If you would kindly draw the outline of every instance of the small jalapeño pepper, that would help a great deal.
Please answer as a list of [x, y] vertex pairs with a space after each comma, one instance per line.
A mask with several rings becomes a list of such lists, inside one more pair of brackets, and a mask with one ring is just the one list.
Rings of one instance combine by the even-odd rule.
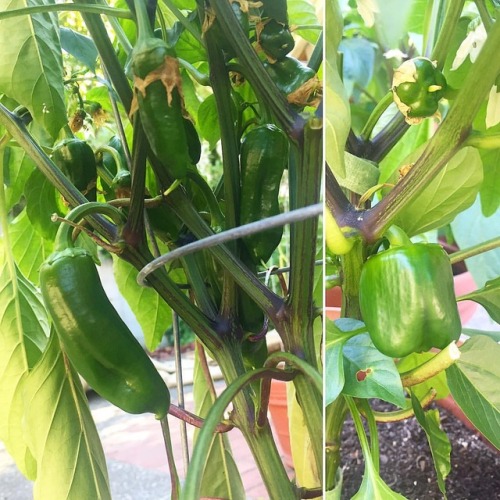
[[[72, 226], [65, 224], [58, 229], [54, 252], [40, 268], [40, 285], [44, 302], [51, 317], [63, 350], [75, 368], [96, 392], [116, 406], [130, 413], [153, 412], [158, 419], [165, 417], [171, 403], [168, 389], [152, 362], [111, 304], [103, 288], [92, 257], [86, 249], [72, 246]], [[81, 205], [68, 214], [67, 218], [73, 222], [91, 213], [101, 213], [107, 215], [120, 223], [122, 215], [115, 207], [94, 202]]]

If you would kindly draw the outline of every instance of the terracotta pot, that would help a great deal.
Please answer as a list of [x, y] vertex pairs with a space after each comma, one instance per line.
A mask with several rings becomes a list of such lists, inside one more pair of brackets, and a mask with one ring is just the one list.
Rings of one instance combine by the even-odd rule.
[[269, 411], [271, 415], [271, 420], [274, 428], [278, 443], [282, 451], [284, 462], [287, 466], [293, 468], [293, 463], [291, 451], [287, 403], [287, 389], [286, 382], [272, 379], [269, 405]]

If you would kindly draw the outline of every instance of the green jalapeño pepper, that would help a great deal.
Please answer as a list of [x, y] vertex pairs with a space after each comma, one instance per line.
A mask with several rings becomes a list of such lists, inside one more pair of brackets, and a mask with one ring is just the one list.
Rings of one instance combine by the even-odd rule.
[[281, 24], [274, 19], [270, 19], [264, 22], [258, 31], [258, 41], [260, 46], [269, 58], [275, 60], [282, 60], [294, 47], [295, 43], [293, 37], [290, 32], [288, 27]]
[[163, 40], [156, 38], [150, 25], [145, 2], [138, 0], [134, 0], [138, 22], [138, 40], [132, 52], [131, 63], [134, 80], [135, 98], [144, 131], [153, 152], [169, 174], [175, 179], [184, 178], [191, 161], [187, 127], [182, 89], [182, 80], [179, 68], [179, 64], [174, 52]]
[[89, 201], [96, 201], [96, 195], [97, 166], [93, 150], [86, 142], [76, 138], [67, 138], [55, 145], [52, 154], [52, 160], [68, 178], [79, 191], [86, 196]]
[[401, 246], [394, 246], [370, 257], [363, 266], [360, 281], [360, 305], [362, 316], [373, 342], [377, 349], [388, 356], [399, 358], [415, 352], [422, 352], [434, 347], [442, 349], [460, 337], [461, 325], [454, 290], [452, 270], [449, 257], [439, 244], [413, 243], [409, 241]]
[[[278, 196], [281, 179], [288, 162], [288, 152], [289, 146], [287, 136], [273, 124], [257, 126], [245, 135], [241, 147], [241, 196], [240, 221], [242, 225], [276, 215], [280, 213]], [[283, 231], [281, 227], [261, 232], [243, 239], [246, 248], [252, 260], [256, 264], [267, 261], [281, 241]]]
[[272, 63], [268, 60], [263, 62], [264, 67], [278, 88], [287, 98], [288, 102], [302, 108], [313, 100], [317, 91], [321, 89], [321, 84], [314, 71], [300, 61], [290, 56], [286, 56], [281, 60]]
[[[45, 261], [40, 270], [40, 285], [44, 302], [51, 317], [63, 350], [74, 367], [98, 394], [126, 412], [133, 413], [153, 412], [158, 419], [164, 418], [168, 411], [170, 402], [169, 391], [150, 359], [111, 304], [102, 286], [91, 254], [83, 248], [73, 247], [71, 239], [72, 227], [68, 224], [62, 224], [57, 234], [54, 253]], [[122, 213], [109, 205], [89, 203], [78, 207], [68, 214], [68, 219], [74, 221], [88, 214], [97, 212], [108, 215], [117, 222], [122, 222]]]
[[436, 64], [432, 61], [423, 57], [417, 57], [403, 63], [394, 73], [392, 89], [395, 103], [397, 104], [398, 108], [404, 115], [407, 122], [411, 124], [417, 124], [427, 117], [431, 117], [437, 113], [439, 102], [446, 92], [447, 88], [447, 83], [443, 74], [436, 68]]

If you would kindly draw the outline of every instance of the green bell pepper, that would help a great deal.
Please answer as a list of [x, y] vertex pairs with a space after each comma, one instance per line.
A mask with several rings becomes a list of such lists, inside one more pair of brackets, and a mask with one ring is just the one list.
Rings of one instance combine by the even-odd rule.
[[408, 239], [408, 243], [388, 249], [370, 257], [363, 266], [360, 279], [360, 306], [362, 315], [372, 340], [377, 349], [388, 356], [399, 358], [415, 352], [422, 352], [434, 347], [442, 349], [459, 338], [461, 331], [461, 324], [454, 292], [453, 276], [450, 261], [446, 253], [440, 245], [420, 243], [412, 244]]
[[405, 116], [407, 122], [411, 124], [418, 124], [422, 119], [435, 115], [438, 110], [439, 102], [446, 92], [447, 88], [447, 83], [445, 78], [441, 71], [436, 68], [436, 64], [432, 61], [423, 57], [417, 57], [405, 62], [394, 72], [393, 83], [392, 87], [394, 99], [399, 109]]

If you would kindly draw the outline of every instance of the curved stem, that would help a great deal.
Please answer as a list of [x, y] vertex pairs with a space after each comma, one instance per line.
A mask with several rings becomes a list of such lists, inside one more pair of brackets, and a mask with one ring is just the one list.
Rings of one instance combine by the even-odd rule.
[[[202, 472], [208, 455], [213, 438], [213, 434], [217, 424], [222, 418], [227, 406], [242, 389], [253, 381], [272, 375], [276, 378], [280, 378], [284, 373], [280, 370], [273, 370], [262, 368], [244, 374], [230, 384], [215, 401], [205, 420], [205, 424], [198, 436], [197, 444], [194, 450], [182, 494], [182, 500], [197, 500], [200, 496], [200, 487], [203, 476]], [[271, 498], [298, 498], [297, 491], [288, 479], [282, 465], [279, 467], [275, 454], [267, 456], [262, 455], [262, 463], [257, 462], [262, 471], [264, 467], [269, 467], [264, 479]]]
[[380, 118], [389, 106], [393, 101], [393, 96], [392, 91], [388, 91], [385, 95], [377, 104], [375, 108], [372, 112], [362, 130], [360, 135], [363, 140], [367, 141], [369, 140], [374, 128], [378, 122]]
[[410, 387], [416, 385], [425, 381], [440, 373], [455, 363], [459, 359], [461, 354], [461, 353], [454, 341], [428, 361], [408, 371], [401, 374], [401, 380], [403, 387]]
[[168, 414], [163, 418], [161, 420], [161, 425], [164, 442], [167, 455], [167, 458], [171, 480], [171, 496], [172, 500], [178, 500], [180, 491], [180, 483], [175, 463], [175, 458], [173, 452], [169, 426], [168, 421]]

